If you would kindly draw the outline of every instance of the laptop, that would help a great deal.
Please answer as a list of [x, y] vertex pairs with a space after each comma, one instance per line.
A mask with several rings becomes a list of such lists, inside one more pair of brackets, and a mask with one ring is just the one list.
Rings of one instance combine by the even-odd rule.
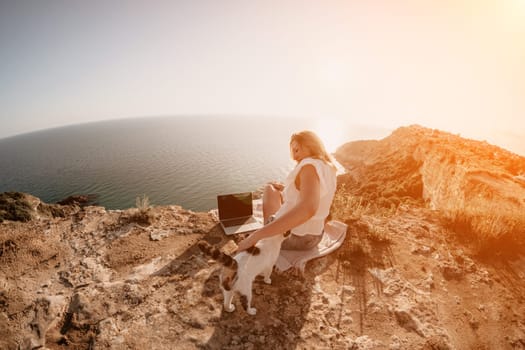
[[254, 217], [253, 213], [252, 192], [245, 192], [243, 193], [239, 193], [220, 195], [217, 196], [219, 221], [226, 235], [229, 235], [253, 231], [262, 227], [262, 223]]

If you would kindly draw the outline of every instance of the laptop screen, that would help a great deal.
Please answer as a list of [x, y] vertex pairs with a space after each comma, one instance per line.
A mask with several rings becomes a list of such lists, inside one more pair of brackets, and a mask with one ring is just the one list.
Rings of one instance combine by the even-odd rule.
[[253, 212], [252, 201], [252, 192], [247, 192], [245, 193], [238, 193], [234, 194], [220, 195], [217, 197], [218, 205], [219, 219], [224, 220], [242, 217], [251, 216]]

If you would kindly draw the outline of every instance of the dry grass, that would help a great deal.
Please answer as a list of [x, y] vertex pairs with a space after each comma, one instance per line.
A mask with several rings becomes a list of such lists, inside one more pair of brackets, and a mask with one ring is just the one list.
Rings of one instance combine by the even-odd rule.
[[348, 221], [354, 221], [358, 219], [362, 216], [370, 212], [370, 204], [365, 205], [361, 197], [353, 196], [347, 189], [345, 184], [341, 184], [337, 190], [334, 196], [331, 209], [331, 214], [333, 219], [345, 222]]
[[389, 217], [395, 214], [397, 206], [390, 208], [386, 208], [371, 202], [365, 203], [363, 197], [352, 195], [346, 185], [343, 182], [338, 188], [334, 197], [331, 210], [331, 218], [337, 220], [347, 223], [348, 227], [347, 238], [339, 250], [338, 257], [340, 261], [350, 261], [352, 266], [363, 273], [368, 267], [380, 265], [383, 266], [383, 261], [386, 260], [385, 255], [391, 242], [388, 232], [381, 226], [373, 223], [372, 217]]
[[472, 245], [476, 253], [483, 256], [493, 256], [496, 254], [508, 254], [525, 252], [525, 216], [523, 208], [516, 206], [504, 205], [495, 201], [490, 201], [484, 198], [477, 200], [472, 200], [459, 207], [449, 208], [444, 214], [445, 222], [448, 228], [455, 232], [460, 240], [464, 241]]
[[149, 210], [150, 206], [150, 202], [148, 197], [144, 194], [141, 198], [140, 196], [136, 198], [136, 206], [138, 210], [139, 208], [139, 212], [143, 213]]
[[153, 215], [151, 211], [151, 207], [150, 202], [148, 197], [145, 194], [141, 197], [136, 197], [136, 204], [137, 210], [129, 219], [130, 222], [137, 222], [135, 223], [150, 225], [153, 220]]
[[369, 225], [366, 237], [370, 242], [382, 244], [389, 244], [391, 243], [391, 239], [388, 232], [384, 227], [375, 225]]
[[380, 197], [373, 200], [368, 200], [361, 196], [355, 195], [352, 194], [345, 183], [343, 183], [338, 188], [334, 196], [331, 209], [331, 218], [337, 220], [344, 222], [352, 222], [358, 220], [366, 215], [371, 215], [379, 217], [390, 217], [394, 215], [402, 201], [402, 199], [394, 198], [397, 199]]
[[141, 197], [136, 197], [136, 208], [131, 208], [122, 212], [113, 222], [109, 223], [105, 223], [104, 228], [105, 232], [122, 232], [123, 229], [128, 230], [130, 225], [137, 224], [141, 226], [148, 226], [152, 224], [154, 220], [154, 215], [150, 203], [149, 199], [145, 194]]

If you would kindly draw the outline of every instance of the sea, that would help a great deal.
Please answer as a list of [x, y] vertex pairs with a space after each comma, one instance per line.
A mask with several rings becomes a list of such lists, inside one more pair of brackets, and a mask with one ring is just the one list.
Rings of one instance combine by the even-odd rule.
[[[96, 195], [96, 203], [110, 209], [122, 209], [134, 207], [137, 197], [147, 196], [152, 205], [178, 205], [194, 211], [207, 211], [216, 207], [216, 198], [218, 194], [260, 190], [268, 181], [283, 181], [295, 164], [290, 158], [289, 141], [291, 133], [306, 129], [325, 131], [327, 139], [332, 135], [339, 135], [340, 143], [357, 139], [378, 138], [387, 136], [390, 130], [359, 127], [348, 125], [330, 123], [320, 120], [214, 116], [178, 116], [125, 119], [74, 125], [46, 130], [0, 139], [0, 192], [15, 191], [30, 193], [48, 203], [54, 203], [71, 195], [86, 194]], [[326, 130], [332, 126], [338, 130]]]

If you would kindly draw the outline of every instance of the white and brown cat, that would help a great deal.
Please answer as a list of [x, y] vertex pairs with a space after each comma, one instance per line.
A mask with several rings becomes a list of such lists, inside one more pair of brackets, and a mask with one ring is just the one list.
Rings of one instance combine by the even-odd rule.
[[223, 293], [224, 301], [224, 309], [228, 312], [232, 312], [236, 309], [232, 302], [235, 292], [239, 292], [241, 299], [241, 303], [248, 314], [255, 315], [257, 310], [251, 306], [252, 292], [252, 284], [254, 280], [258, 275], [263, 275], [265, 283], [271, 284], [271, 274], [280, 252], [281, 245], [289, 233], [277, 235], [258, 241], [256, 245], [244, 251], [238, 253], [233, 257], [222, 252], [205, 241], [200, 241], [198, 245], [201, 250], [215, 260], [224, 265], [220, 275], [220, 286]]

